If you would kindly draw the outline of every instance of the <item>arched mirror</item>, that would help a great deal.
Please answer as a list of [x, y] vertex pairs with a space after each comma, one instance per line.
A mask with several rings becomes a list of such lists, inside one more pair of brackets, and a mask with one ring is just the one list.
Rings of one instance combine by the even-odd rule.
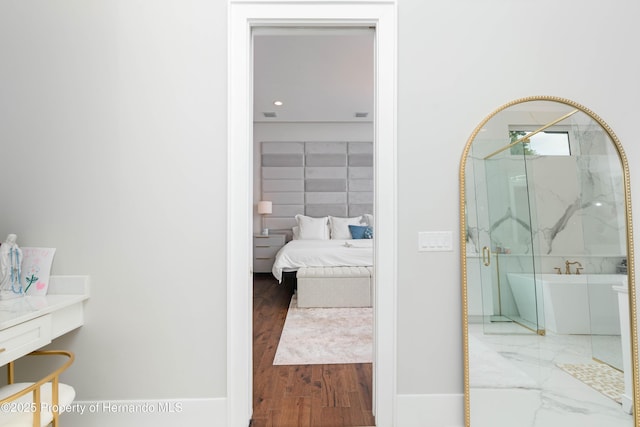
[[467, 142], [460, 166], [461, 243], [466, 425], [473, 427], [575, 427], [640, 427], [635, 408], [638, 402], [638, 361], [631, 210], [628, 166], [622, 147], [612, 130], [592, 111], [570, 100], [552, 97], [523, 98], [500, 107], [479, 124]]

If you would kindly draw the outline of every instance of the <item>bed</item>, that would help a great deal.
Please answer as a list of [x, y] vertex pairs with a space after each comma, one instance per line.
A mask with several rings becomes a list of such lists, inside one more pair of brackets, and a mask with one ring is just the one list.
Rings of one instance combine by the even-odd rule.
[[292, 272], [304, 267], [321, 267], [360, 266], [364, 267], [373, 266], [373, 239], [325, 239], [323, 240], [292, 240], [282, 247], [276, 256], [272, 271], [275, 278], [281, 283], [283, 272]]
[[272, 270], [274, 277], [282, 284], [284, 272], [290, 275], [293, 271], [296, 277], [294, 287], [297, 294], [298, 307], [368, 307], [372, 306], [373, 242], [373, 218], [371, 214], [345, 218], [328, 216], [315, 218], [296, 214], [296, 224], [292, 230], [293, 239], [283, 246], [276, 255]]
[[296, 225], [292, 230], [293, 239], [283, 246], [276, 255], [272, 270], [274, 277], [281, 283], [283, 276], [283, 272], [295, 272], [302, 268], [309, 267], [368, 267], [373, 265], [373, 225], [373, 215], [365, 215], [345, 218], [329, 216], [321, 217], [313, 217], [302, 215], [295, 215]]

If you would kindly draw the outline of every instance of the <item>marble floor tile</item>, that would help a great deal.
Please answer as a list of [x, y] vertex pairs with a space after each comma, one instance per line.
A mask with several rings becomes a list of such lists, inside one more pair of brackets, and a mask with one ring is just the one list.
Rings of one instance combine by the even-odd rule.
[[594, 363], [590, 336], [577, 335], [552, 335], [540, 336], [532, 333], [528, 334], [509, 329], [517, 326], [505, 324], [498, 326], [502, 333], [485, 334], [483, 324], [469, 324], [470, 349], [471, 423], [471, 427], [558, 427], [633, 427], [633, 417], [623, 411], [620, 404], [585, 384], [558, 367], [557, 363]]

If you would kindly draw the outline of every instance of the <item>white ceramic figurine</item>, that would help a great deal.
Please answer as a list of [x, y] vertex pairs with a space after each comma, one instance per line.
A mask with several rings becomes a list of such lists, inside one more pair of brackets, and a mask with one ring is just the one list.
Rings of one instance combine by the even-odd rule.
[[4, 242], [0, 246], [0, 299], [7, 299], [16, 297], [22, 295], [22, 287], [20, 281], [20, 272], [22, 261], [22, 252], [16, 242], [17, 236], [14, 234], [9, 234]]

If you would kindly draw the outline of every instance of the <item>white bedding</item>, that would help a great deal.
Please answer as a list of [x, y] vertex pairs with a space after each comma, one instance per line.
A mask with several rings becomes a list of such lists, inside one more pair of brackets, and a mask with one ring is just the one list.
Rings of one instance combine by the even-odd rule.
[[373, 266], [373, 239], [341, 240], [333, 240], [293, 240], [289, 242], [277, 253], [272, 271], [275, 278], [281, 282], [283, 271], [295, 271], [303, 267], [346, 266]]

